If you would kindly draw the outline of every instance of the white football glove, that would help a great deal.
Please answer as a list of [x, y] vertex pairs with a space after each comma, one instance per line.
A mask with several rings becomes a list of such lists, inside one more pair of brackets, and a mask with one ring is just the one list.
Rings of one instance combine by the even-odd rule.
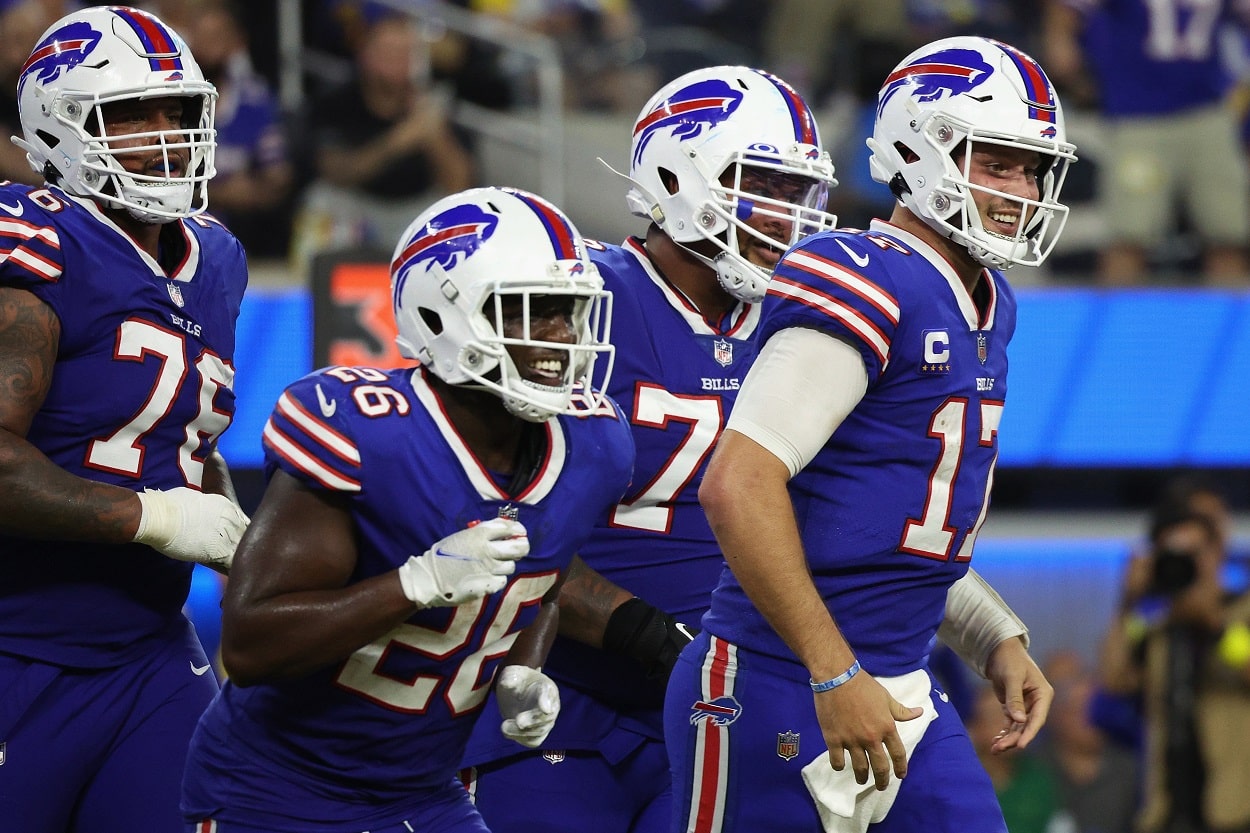
[[458, 605], [500, 591], [515, 570], [515, 562], [529, 553], [529, 543], [525, 527], [516, 521], [495, 517], [442, 538], [420, 556], [413, 556], [397, 570], [405, 596], [422, 607]]
[[166, 490], [147, 489], [137, 495], [142, 507], [140, 522], [133, 542], [144, 544], [173, 559], [203, 564], [223, 570], [229, 569], [237, 546], [251, 519], [236, 504], [225, 496], [201, 492], [184, 486]]
[[504, 719], [501, 725], [503, 735], [529, 748], [535, 748], [541, 745], [553, 727], [560, 709], [560, 700], [557, 685], [539, 670], [521, 665], [508, 665], [502, 669], [496, 687], [496, 692], [499, 710]]

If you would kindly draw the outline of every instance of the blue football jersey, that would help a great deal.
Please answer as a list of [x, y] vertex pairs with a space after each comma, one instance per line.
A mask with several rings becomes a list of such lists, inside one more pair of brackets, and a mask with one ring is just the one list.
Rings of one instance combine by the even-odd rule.
[[[1007, 346], [1015, 327], [1016, 300], [1000, 272], [985, 270], [975, 304], [948, 263], [923, 240], [879, 220], [867, 232], [834, 231], [808, 237], [785, 255], [778, 266], [765, 301], [759, 336], [761, 344], [781, 328], [816, 328], [854, 345], [864, 358], [869, 380], [865, 396], [805, 469], [790, 481], [790, 491], [814, 582], [864, 668], [877, 675], [898, 676], [923, 666], [943, 615], [947, 588], [967, 571], [977, 533], [985, 518], [998, 447], [997, 432], [1006, 395]], [[725, 570], [703, 623], [708, 631], [742, 647], [780, 657], [794, 656], [753, 606], [730, 571]]]
[[1233, 83], [1220, 57], [1220, 32], [1230, 18], [1230, 0], [1205, 0], [1201, 2], [1154, 2], [1150, 0], [1068, 0], [1069, 4], [1086, 14], [1082, 43], [1085, 59], [1098, 85], [1102, 112], [1111, 117], [1168, 114], [1217, 103], [1223, 99]]
[[396, 629], [336, 665], [297, 680], [239, 688], [228, 682], [202, 719], [191, 748], [183, 803], [187, 816], [260, 824], [269, 814], [309, 823], [357, 822], [361, 803], [375, 809], [379, 820], [409, 802], [414, 791], [446, 784], [458, 769], [467, 737], [488, 693], [496, 668], [521, 630], [535, 618], [540, 600], [601, 517], [619, 500], [629, 482], [634, 450], [624, 418], [610, 402], [592, 416], [560, 416], [545, 423], [546, 453], [525, 489], [513, 495], [475, 458], [445, 415], [440, 401], [421, 370], [333, 367], [316, 372], [291, 385], [281, 396], [263, 432], [267, 468], [282, 470], [311, 488], [348, 496], [360, 552], [352, 582], [391, 571], [447, 535], [483, 519], [507, 515], [527, 528], [531, 549], [501, 592], [457, 607], [422, 609]]
[[[90, 201], [73, 197], [56, 188], [0, 184], [0, 285], [28, 290], [53, 309], [62, 327], [51, 388], [28, 433], [28, 440], [58, 466], [78, 476], [140, 490], [147, 488], [201, 487], [204, 461], [233, 417], [235, 326], [247, 281], [246, 259], [236, 239], [215, 220], [204, 216], [170, 223], [161, 234], [178, 234], [185, 256], [169, 274]], [[74, 542], [34, 541], [0, 535], [0, 651], [67, 666], [102, 667], [113, 666], [150, 650], [146, 639], [177, 625], [193, 567], [138, 545], [112, 547]]]
[[[725, 562], [696, 496], [706, 465], [755, 353], [753, 338], [761, 314], [758, 305], [740, 304], [721, 321], [707, 322], [690, 301], [655, 269], [641, 241], [631, 238], [618, 247], [590, 242], [588, 250], [613, 297], [612, 340], [617, 352], [609, 390], [629, 419], [636, 450], [633, 482], [627, 494], [578, 552], [587, 564], [613, 582], [696, 628]], [[562, 714], [546, 744], [549, 748], [596, 748], [620, 718], [617, 709], [628, 711], [627, 722], [635, 732], [661, 738], [660, 687], [647, 679], [640, 663], [558, 637], [543, 670], [562, 686]], [[468, 763], [478, 763], [517, 751], [489, 735], [485, 720], [471, 745]]]

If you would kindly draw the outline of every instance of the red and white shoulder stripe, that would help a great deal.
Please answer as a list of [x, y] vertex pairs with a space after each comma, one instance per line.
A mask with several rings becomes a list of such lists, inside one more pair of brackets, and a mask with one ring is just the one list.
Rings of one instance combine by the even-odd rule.
[[9, 262], [20, 267], [42, 279], [51, 282], [57, 281], [63, 272], [62, 264], [40, 253], [35, 249], [47, 247], [59, 253], [61, 246], [58, 233], [53, 227], [37, 225], [29, 222], [0, 214], [0, 264]]
[[[805, 274], [819, 278], [817, 282], [805, 282], [788, 277], [779, 269], [770, 283], [768, 291], [770, 295], [794, 301], [824, 314], [838, 322], [858, 338], [872, 351], [883, 366], [888, 363], [892, 339], [892, 329], [899, 323], [900, 309], [896, 299], [862, 274], [843, 265], [805, 250], [797, 250], [787, 255], [783, 264]], [[871, 317], [870, 310], [874, 311], [892, 328], [888, 333]]]
[[[359, 451], [355, 443], [306, 408], [286, 391], [279, 400], [274, 413], [266, 423], [262, 436], [264, 442], [276, 454], [292, 466], [323, 486], [334, 491], [357, 492], [361, 491], [360, 468], [361, 460]], [[286, 424], [280, 427], [277, 417], [283, 418]]]

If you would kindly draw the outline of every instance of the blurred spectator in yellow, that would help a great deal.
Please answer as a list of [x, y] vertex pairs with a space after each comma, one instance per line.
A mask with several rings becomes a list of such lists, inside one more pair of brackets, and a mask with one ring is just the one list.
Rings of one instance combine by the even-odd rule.
[[1198, 504], [1168, 497], [1152, 518], [1148, 552], [1132, 557], [1126, 568], [1120, 611], [1105, 636], [1102, 648], [1102, 683], [1110, 693], [1138, 698], [1144, 721], [1144, 804], [1136, 826], [1141, 833], [1219, 833], [1250, 830], [1250, 649], [1250, 594], [1231, 595], [1221, 581], [1226, 558], [1218, 520], [1193, 509]]
[[1182, 231], [1178, 209], [1182, 209], [1200, 250], [1202, 280], [1213, 285], [1246, 285], [1250, 280], [1245, 242], [1250, 229], [1250, 175], [1239, 142], [1237, 117], [1228, 100], [1232, 84], [1219, 52], [1221, 27], [1244, 22], [1239, 15], [1250, 14], [1243, 0], [1192, 0], [1188, 2], [1156, 2], [1152, 0], [1045, 0], [1044, 61], [1055, 84], [1079, 101], [1094, 102], [1105, 121], [1105, 150], [1100, 161], [1099, 195], [1111, 240], [1099, 256], [1098, 279], [1109, 286], [1147, 283], [1152, 271], [1167, 271], [1160, 262], [1170, 245], [1174, 252]]
[[294, 175], [277, 98], [266, 80], [254, 71], [249, 55], [247, 38], [236, 10], [225, 2], [201, 3], [182, 30], [207, 79], [217, 87], [216, 126], [217, 130], [216, 175], [211, 193], [210, 212], [223, 221], [243, 243], [250, 256], [285, 256], [290, 236], [289, 214]]
[[450, 104], [431, 91], [425, 73], [429, 66], [417, 28], [408, 18], [387, 14], [369, 22], [359, 43], [350, 81], [311, 100], [305, 118], [308, 148], [316, 179], [305, 195], [293, 238], [294, 255], [300, 260], [321, 250], [368, 246], [387, 250], [416, 215], [440, 197], [472, 186], [475, 166], [469, 150], [451, 128], [446, 111]]
[[1057, 783], [1049, 768], [1032, 750], [1014, 749], [998, 753], [991, 752], [995, 738], [1004, 732], [1004, 709], [992, 687], [984, 686], [977, 693], [970, 718], [966, 721], [969, 736], [980, 760], [992, 780], [1009, 833], [1060, 833], [1071, 829], [1060, 803]]

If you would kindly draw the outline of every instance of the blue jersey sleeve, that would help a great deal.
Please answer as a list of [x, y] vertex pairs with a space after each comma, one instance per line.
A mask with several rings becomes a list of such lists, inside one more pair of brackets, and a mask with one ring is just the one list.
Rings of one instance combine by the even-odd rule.
[[340, 407], [339, 400], [350, 398], [349, 386], [323, 369], [301, 379], [288, 387], [279, 398], [263, 430], [262, 436], [267, 477], [278, 468], [315, 490], [358, 493], [362, 490], [362, 461], [347, 407]]
[[29, 187], [9, 185], [0, 187], [0, 285], [26, 289], [33, 292], [46, 302], [50, 302], [43, 289], [59, 281], [64, 271], [64, 261], [59, 230], [47, 221], [48, 215], [28, 199]]
[[863, 356], [870, 383], [878, 378], [889, 361], [890, 351], [899, 323], [899, 306], [890, 274], [885, 267], [888, 251], [871, 242], [865, 234], [838, 231], [812, 235], [789, 251], [778, 264], [766, 298], [760, 340], [761, 345], [775, 332], [790, 327], [807, 327], [826, 332], [853, 345]]

